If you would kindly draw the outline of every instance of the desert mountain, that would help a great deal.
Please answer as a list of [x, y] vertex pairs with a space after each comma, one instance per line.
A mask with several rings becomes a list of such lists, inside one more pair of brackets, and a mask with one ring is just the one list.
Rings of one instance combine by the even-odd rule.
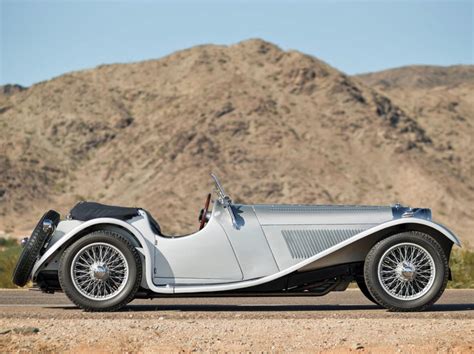
[[[472, 77], [445, 69], [450, 83], [442, 86], [443, 79], [416, 67], [420, 80], [433, 83], [419, 85], [403, 77], [409, 69], [350, 77], [314, 57], [295, 51], [285, 51], [262, 40], [249, 40], [230, 46], [203, 45], [174, 53], [162, 59], [130, 64], [105, 65], [89, 70], [70, 73], [25, 89], [18, 86], [0, 90], [0, 228], [15, 234], [30, 229], [45, 209], [54, 208], [65, 214], [76, 201], [84, 199], [147, 208], [158, 219], [165, 233], [186, 233], [196, 230], [198, 212], [212, 186], [208, 173], [215, 170], [235, 201], [250, 203], [307, 203], [390, 204], [396, 202], [433, 208], [434, 218], [449, 225], [465, 240], [469, 240], [474, 208], [473, 164], [470, 140], [473, 132]], [[472, 73], [471, 67], [458, 68]]]
[[466, 65], [460, 65], [447, 67], [435, 66], [426, 66], [414, 65], [410, 66], [392, 69], [366, 74], [358, 75], [367, 85], [384, 90], [415, 89], [431, 89], [437, 87], [447, 87], [452, 88], [464, 85], [474, 85], [474, 66]]

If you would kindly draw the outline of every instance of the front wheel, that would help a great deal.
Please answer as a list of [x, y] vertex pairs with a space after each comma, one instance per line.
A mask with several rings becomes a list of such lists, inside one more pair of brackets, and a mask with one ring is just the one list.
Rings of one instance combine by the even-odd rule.
[[420, 311], [436, 302], [442, 294], [446, 287], [448, 279], [449, 271], [447, 258], [442, 248], [436, 240], [427, 234], [416, 232], [405, 232], [386, 238], [379, 242], [371, 249], [366, 258], [364, 268], [364, 279], [370, 293], [376, 302], [392, 311]]
[[66, 249], [61, 258], [59, 269], [59, 278], [62, 289], [71, 301], [81, 308], [87, 311], [112, 311], [120, 309], [133, 299], [141, 282], [142, 270], [140, 256], [128, 238], [118, 233], [106, 230], [98, 230], [81, 238]]
[[379, 305], [369, 291], [365, 282], [364, 278], [361, 276], [362, 277], [357, 277], [356, 282], [359, 288], [362, 293], [368, 300], [377, 305]]

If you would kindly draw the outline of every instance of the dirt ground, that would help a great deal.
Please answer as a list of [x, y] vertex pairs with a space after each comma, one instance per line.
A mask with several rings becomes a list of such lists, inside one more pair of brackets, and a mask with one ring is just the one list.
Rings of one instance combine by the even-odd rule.
[[70, 304], [62, 294], [50, 296], [26, 291], [1, 290], [0, 295], [0, 352], [38, 351], [101, 352], [141, 352], [244, 351], [351, 352], [369, 352], [378, 353], [405, 352], [430, 353], [435, 352], [472, 353], [474, 349], [474, 290], [448, 290], [438, 304], [429, 311], [409, 314], [390, 313], [371, 304], [356, 290], [330, 294], [324, 297], [260, 298], [173, 298], [135, 301], [123, 311], [112, 313], [85, 313]]

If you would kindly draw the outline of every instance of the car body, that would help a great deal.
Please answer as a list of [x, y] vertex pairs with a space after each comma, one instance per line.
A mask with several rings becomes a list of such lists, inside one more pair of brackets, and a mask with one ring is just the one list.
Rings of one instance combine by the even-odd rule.
[[215, 181], [217, 197], [209, 209], [210, 193], [200, 216], [201, 229], [193, 234], [178, 236], [162, 235], [159, 225], [147, 211], [137, 208], [110, 207], [94, 203], [79, 203], [71, 212], [69, 218], [59, 221], [59, 215], [51, 211], [44, 216], [26, 244], [14, 275], [14, 282], [22, 286], [29, 279], [44, 292], [64, 291], [74, 303], [86, 310], [97, 311], [116, 310], [137, 297], [181, 296], [284, 295], [323, 295], [331, 291], [345, 290], [350, 282], [355, 281], [370, 301], [395, 311], [422, 310], [436, 301], [442, 293], [450, 276], [448, 263], [452, 245], [460, 245], [458, 238], [445, 227], [432, 221], [430, 209], [404, 207], [398, 204], [392, 206], [330, 205], [253, 205], [235, 204], [224, 191], [216, 176], [211, 175]]

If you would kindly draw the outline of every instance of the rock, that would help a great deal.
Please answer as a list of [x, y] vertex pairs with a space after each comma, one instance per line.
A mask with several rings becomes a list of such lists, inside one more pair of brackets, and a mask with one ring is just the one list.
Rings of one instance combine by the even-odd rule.
[[134, 118], [130, 116], [127, 116], [123, 117], [117, 122], [115, 126], [120, 129], [123, 129], [128, 127], [134, 122]]
[[364, 348], [364, 346], [360, 343], [355, 343], [354, 345], [353, 343], [352, 349], [359, 350], [365, 349]]
[[7, 96], [13, 95], [15, 93], [23, 91], [27, 89], [27, 88], [17, 84], [5, 84], [7, 85], [0, 86], [0, 94], [2, 94], [2, 93]]
[[0, 329], [0, 335], [7, 334], [11, 332], [11, 329]]
[[12, 332], [18, 334], [35, 334], [39, 332], [40, 331], [39, 328], [35, 327], [18, 327], [12, 329]]
[[232, 104], [233, 103], [227, 102], [223, 107], [216, 112], [214, 116], [217, 118], [219, 118], [225, 115], [234, 111], [235, 109]]

